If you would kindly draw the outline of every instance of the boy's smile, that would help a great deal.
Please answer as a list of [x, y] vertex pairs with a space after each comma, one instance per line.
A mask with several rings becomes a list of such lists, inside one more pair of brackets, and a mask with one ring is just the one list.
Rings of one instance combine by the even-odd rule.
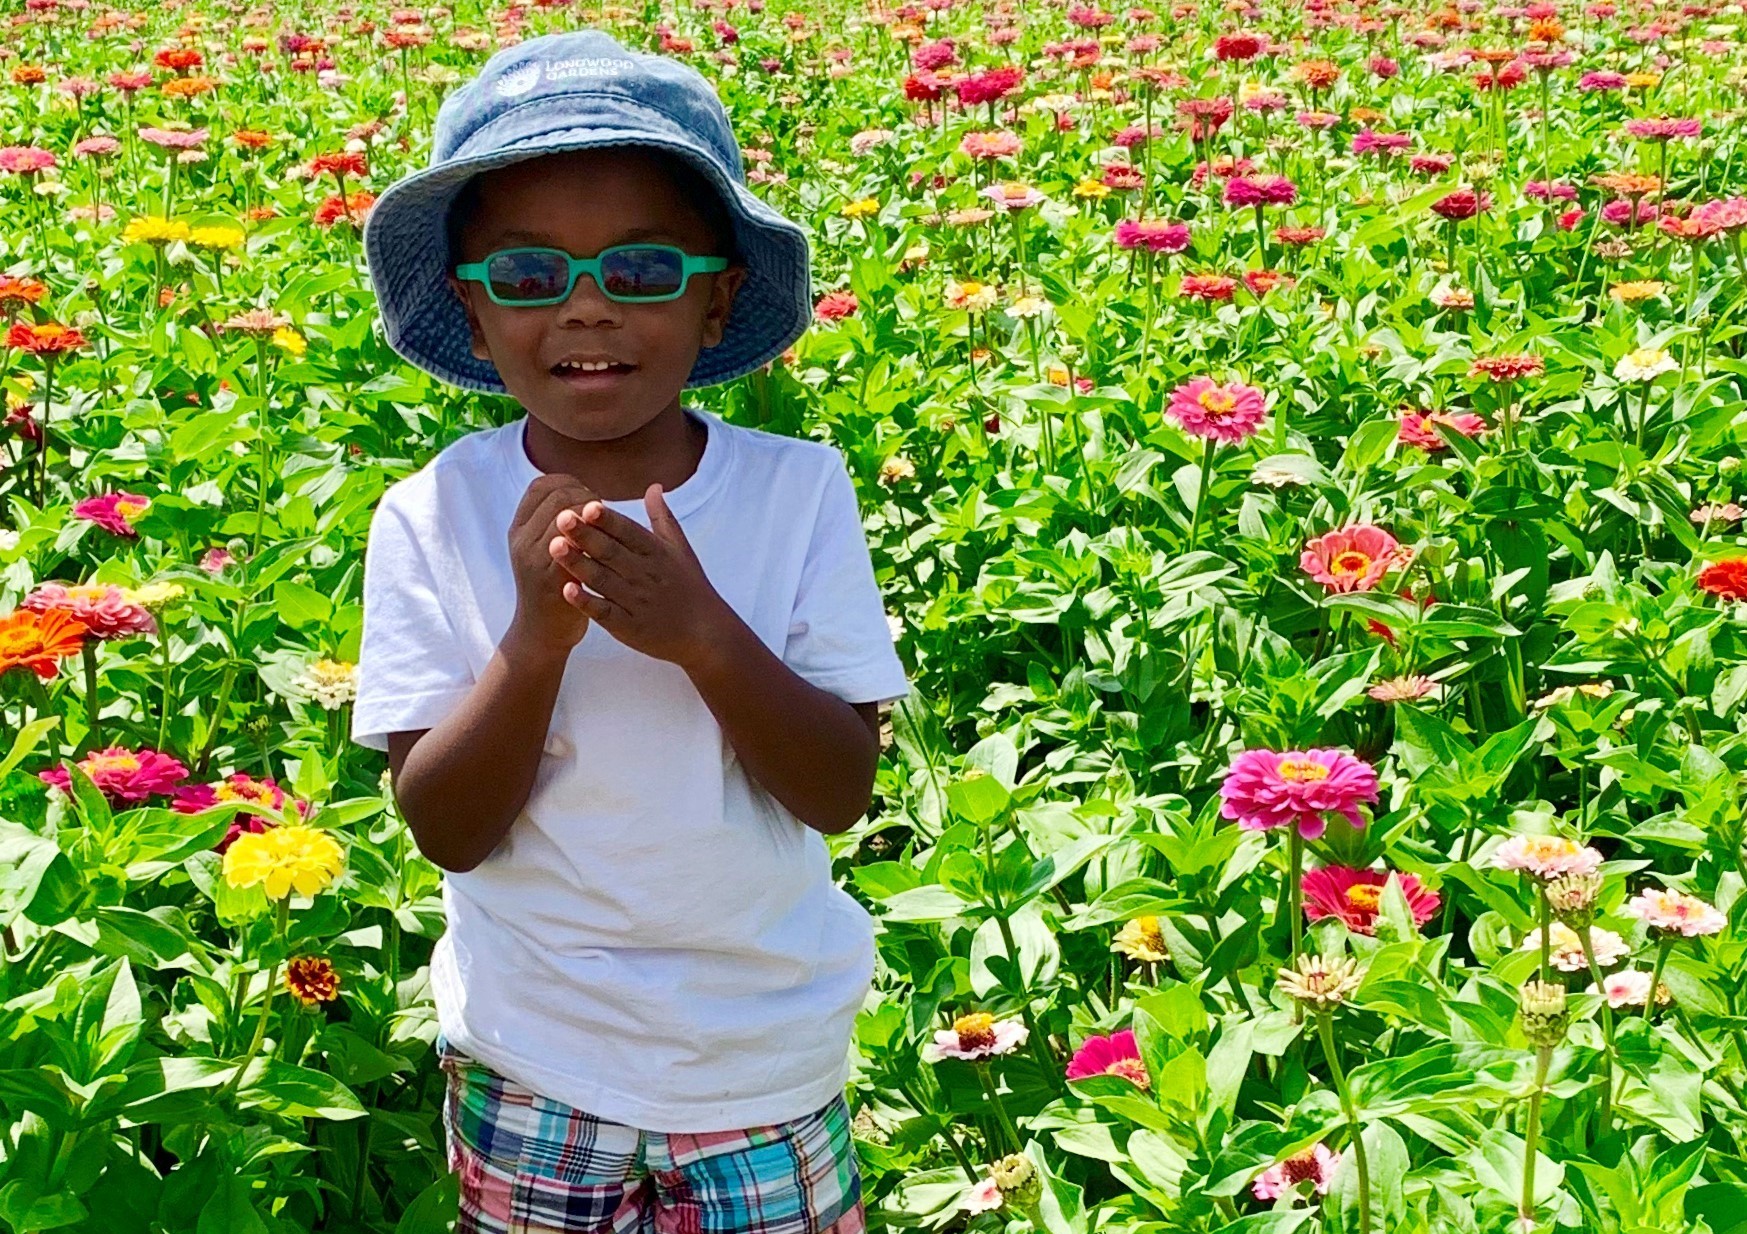
[[[493, 303], [482, 284], [449, 276], [472, 325], [472, 354], [495, 365], [509, 393], [529, 411], [528, 446], [544, 470], [570, 470], [608, 498], [641, 494], [649, 481], [682, 483], [697, 460], [679, 398], [701, 349], [720, 343], [735, 293], [747, 272], [741, 266], [717, 272], [694, 273], [678, 298], [648, 304], [624, 303], [609, 299], [587, 272], [578, 275], [567, 301], [545, 306], [506, 306]], [[701, 212], [664, 173], [658, 153], [637, 146], [545, 155], [482, 174], [477, 204], [459, 235], [455, 263], [480, 261], [501, 249], [528, 246], [555, 247], [576, 256], [592, 256], [613, 245], [644, 241], [675, 245], [690, 254], [727, 256]]]

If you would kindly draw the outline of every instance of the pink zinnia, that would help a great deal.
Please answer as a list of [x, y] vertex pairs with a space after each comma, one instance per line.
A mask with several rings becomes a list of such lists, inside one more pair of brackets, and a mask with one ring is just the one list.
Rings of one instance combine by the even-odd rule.
[[1483, 418], [1473, 413], [1450, 413], [1404, 410], [1401, 414], [1397, 437], [1398, 441], [1432, 452], [1446, 449], [1448, 445], [1433, 425], [1444, 423], [1465, 437], [1474, 438], [1485, 432], [1487, 427]]
[[1268, 1168], [1252, 1183], [1252, 1192], [1258, 1200], [1269, 1201], [1276, 1199], [1301, 1182], [1312, 1182], [1318, 1195], [1326, 1194], [1341, 1159], [1340, 1154], [1319, 1143], [1311, 1149], [1295, 1155]]
[[[1337, 916], [1351, 930], [1370, 936], [1375, 936], [1381, 898], [1392, 872], [1332, 865], [1306, 871], [1300, 880], [1306, 916], [1311, 920]], [[1394, 876], [1400, 883], [1416, 926], [1423, 925], [1435, 914], [1440, 902], [1438, 893], [1423, 888], [1416, 876], [1394, 871]]]
[[235, 560], [233, 556], [225, 547], [215, 547], [207, 550], [200, 562], [200, 568], [207, 573], [215, 576], [219, 574]]
[[1255, 748], [1238, 754], [1220, 787], [1222, 817], [1237, 820], [1242, 829], [1259, 830], [1296, 825], [1302, 838], [1314, 840], [1324, 834], [1326, 813], [1336, 813], [1361, 830], [1365, 824], [1358, 805], [1378, 802], [1378, 779], [1370, 764], [1336, 749], [1277, 752]]
[[1242, 383], [1219, 384], [1202, 375], [1173, 390], [1167, 411], [1190, 435], [1233, 443], [1243, 442], [1256, 432], [1266, 414], [1262, 391]]
[[1300, 567], [1330, 592], [1347, 593], [1372, 589], [1393, 569], [1405, 564], [1409, 553], [1389, 532], [1369, 524], [1360, 524], [1348, 528], [1331, 531], [1308, 541], [1301, 555]]
[[1568, 838], [1550, 835], [1513, 836], [1492, 853], [1492, 863], [1496, 868], [1523, 871], [1548, 882], [1568, 874], [1589, 874], [1598, 869], [1602, 859], [1601, 852]]
[[1287, 177], [1279, 175], [1261, 175], [1257, 176], [1237, 176], [1227, 181], [1224, 192], [1224, 201], [1227, 206], [1241, 207], [1291, 204], [1297, 196], [1295, 185]]
[[990, 159], [1013, 156], [1022, 148], [1020, 138], [1010, 131], [998, 130], [989, 132], [970, 132], [962, 139], [958, 149], [971, 158]]
[[1189, 274], [1182, 279], [1179, 286], [1179, 294], [1186, 298], [1210, 301], [1230, 301], [1237, 287], [1237, 280], [1225, 275], [1213, 274]]
[[69, 588], [60, 583], [50, 582], [38, 587], [20, 602], [19, 608], [41, 613], [57, 609], [64, 610], [88, 627], [94, 637], [104, 640], [156, 633], [156, 623], [148, 610], [128, 600], [120, 587], [112, 584], [84, 584]]
[[1188, 225], [1180, 222], [1122, 220], [1117, 223], [1113, 238], [1118, 247], [1125, 249], [1147, 248], [1152, 251], [1170, 254], [1181, 252], [1189, 246], [1191, 237]]
[[1143, 1090], [1150, 1088], [1150, 1079], [1138, 1050], [1133, 1029], [1123, 1029], [1108, 1036], [1096, 1035], [1088, 1037], [1075, 1052], [1066, 1070], [1066, 1078], [1071, 1080], [1100, 1075], [1115, 1075], [1130, 1081]]
[[[257, 780], [243, 773], [235, 773], [221, 781], [182, 787], [176, 790], [170, 807], [178, 813], [191, 814], [231, 801], [248, 801], [281, 811], [286, 809], [287, 799], [283, 790], [272, 777]], [[241, 833], [262, 833], [276, 824], [260, 815], [239, 813], [233, 819], [226, 833], [214, 847], [214, 851], [222, 855]], [[307, 803], [293, 799], [289, 802], [292, 814], [299, 819], [304, 814]]]
[[1468, 188], [1455, 190], [1433, 202], [1430, 208], [1442, 217], [1453, 222], [1471, 219], [1491, 208], [1492, 200], [1487, 191]]
[[[103, 794], [112, 801], [142, 801], [153, 795], [166, 795], [189, 774], [187, 767], [173, 757], [148, 749], [129, 751], [121, 747], [110, 747], [90, 754], [76, 764]], [[59, 766], [39, 773], [42, 781], [67, 793], [71, 792], [71, 777], [65, 766]]]
[[1365, 127], [1351, 139], [1351, 151], [1357, 155], [1370, 153], [1389, 155], [1408, 150], [1412, 143], [1411, 135], [1404, 133], [1381, 133]]
[[73, 516], [90, 521], [118, 536], [133, 538], [137, 534], [131, 523], [150, 507], [150, 499], [145, 496], [122, 492], [83, 499], [75, 505], [72, 511]]
[[17, 174], [30, 174], [53, 168], [58, 164], [54, 153], [41, 148], [26, 146], [0, 146], [0, 171]]
[[1630, 135], [1641, 139], [1665, 141], [1673, 139], [1688, 139], [1700, 137], [1702, 130], [1702, 121], [1696, 118], [1645, 118], [1627, 120], [1623, 126]]
[[180, 151], [194, 149], [204, 144], [209, 135], [209, 129], [205, 128], [190, 130], [169, 130], [147, 126], [138, 129], [137, 134], [142, 140], [162, 148]]
[[121, 144], [115, 137], [104, 135], [97, 135], [85, 139], [72, 146], [72, 153], [78, 156], [85, 157], [106, 155], [114, 153], [121, 149]]

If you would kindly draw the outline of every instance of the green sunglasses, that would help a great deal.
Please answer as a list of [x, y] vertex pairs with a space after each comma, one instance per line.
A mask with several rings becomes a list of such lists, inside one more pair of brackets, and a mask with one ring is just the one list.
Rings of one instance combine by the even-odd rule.
[[729, 261], [722, 257], [692, 255], [675, 246], [663, 244], [627, 244], [610, 247], [591, 258], [578, 258], [560, 249], [548, 247], [523, 247], [498, 250], [482, 261], [456, 266], [457, 278], [483, 283], [492, 302], [507, 306], [530, 307], [557, 304], [569, 299], [579, 273], [589, 273], [608, 298], [623, 303], [648, 303], [674, 300], [684, 293], [692, 273], [724, 271]]

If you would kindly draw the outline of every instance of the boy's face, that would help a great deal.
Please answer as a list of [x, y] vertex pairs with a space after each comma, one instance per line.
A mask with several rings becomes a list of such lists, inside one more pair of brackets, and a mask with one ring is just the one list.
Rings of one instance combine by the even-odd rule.
[[[639, 429], [677, 402], [701, 349], [720, 343], [733, 298], [747, 271], [741, 267], [693, 275], [679, 298], [644, 305], [609, 300], [589, 274], [579, 274], [568, 301], [549, 306], [515, 307], [494, 304], [481, 283], [448, 278], [466, 308], [472, 331], [472, 353], [495, 366], [508, 391], [531, 415], [560, 434], [581, 441], [614, 440]], [[544, 155], [482, 175], [479, 206], [461, 233], [457, 263], [480, 261], [500, 248], [548, 245], [584, 258], [616, 244], [645, 240], [674, 244], [693, 255], [717, 255], [707, 225], [664, 174], [652, 152], [631, 147]], [[566, 371], [558, 366], [575, 359], [609, 359], [635, 367], [609, 379]]]

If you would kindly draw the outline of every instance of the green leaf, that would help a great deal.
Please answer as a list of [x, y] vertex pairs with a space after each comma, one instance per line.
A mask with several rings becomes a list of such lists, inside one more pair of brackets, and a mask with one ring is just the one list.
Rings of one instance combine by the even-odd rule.
[[251, 1198], [251, 1189], [247, 1179], [233, 1175], [222, 1179], [210, 1198], [202, 1208], [196, 1228], [196, 1234], [269, 1234]]
[[0, 781], [4, 780], [22, 761], [33, 753], [44, 735], [60, 723], [60, 716], [45, 716], [32, 721], [19, 730], [7, 755], [0, 763]]
[[259, 1107], [288, 1116], [344, 1120], [365, 1116], [367, 1112], [354, 1094], [336, 1078], [325, 1073], [270, 1059], [261, 1074], [238, 1094], [239, 1108]]
[[395, 1234], [420, 1234], [451, 1229], [458, 1214], [459, 1176], [455, 1174], [444, 1174], [429, 1185], [407, 1206], [395, 1228]]

